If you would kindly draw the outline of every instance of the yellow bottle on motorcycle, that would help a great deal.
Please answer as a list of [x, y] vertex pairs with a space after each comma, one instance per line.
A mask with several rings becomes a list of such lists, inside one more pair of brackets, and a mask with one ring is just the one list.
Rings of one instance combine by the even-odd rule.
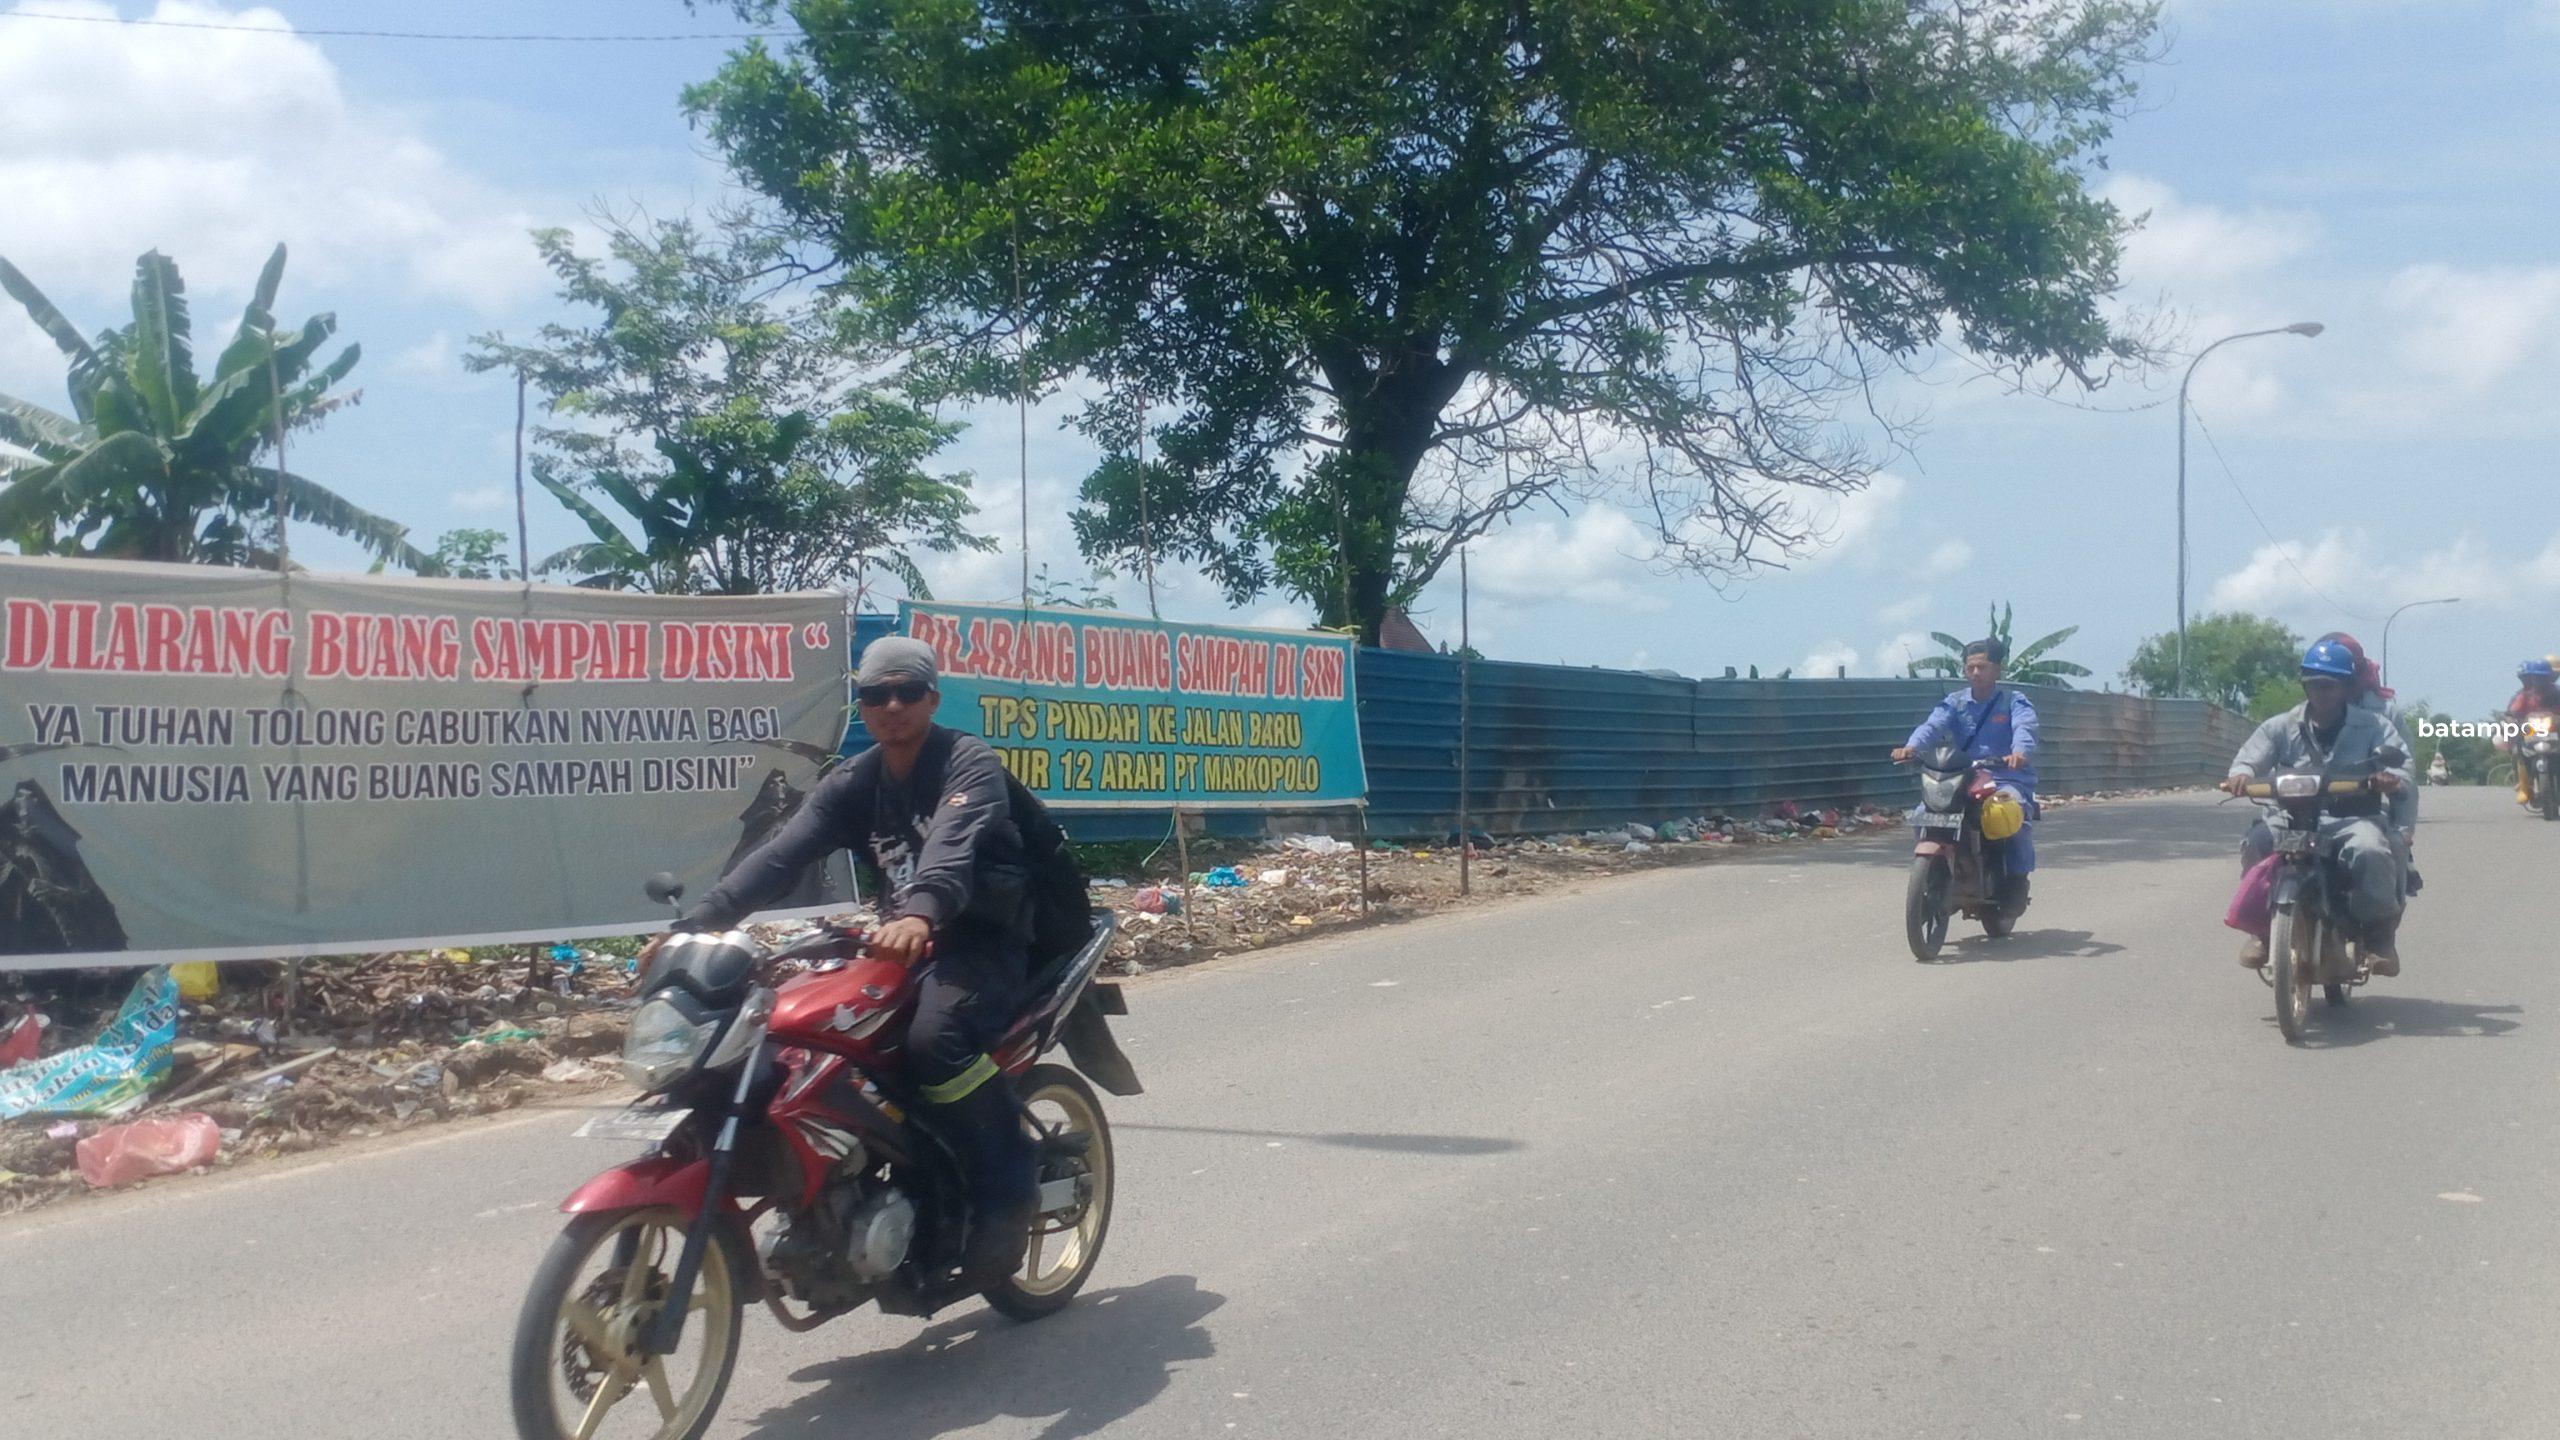
[[2014, 837], [2022, 830], [2024, 823], [2024, 809], [2020, 801], [2004, 792], [1991, 797], [1982, 804], [1980, 815], [1981, 834], [1987, 840], [1997, 842]]

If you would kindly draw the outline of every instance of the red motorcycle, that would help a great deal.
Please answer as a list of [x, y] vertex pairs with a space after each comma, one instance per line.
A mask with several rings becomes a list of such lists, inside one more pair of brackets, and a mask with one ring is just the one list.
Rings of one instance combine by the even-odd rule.
[[[900, 1053], [918, 987], [906, 966], [866, 957], [864, 931], [833, 925], [776, 952], [740, 932], [668, 936], [649, 967], [623, 1050], [624, 1070], [644, 1097], [627, 1110], [587, 1122], [580, 1136], [652, 1143], [650, 1153], [589, 1180], [561, 1206], [572, 1218], [537, 1270], [520, 1316], [511, 1354], [511, 1398], [523, 1440], [695, 1440], [710, 1428], [737, 1360], [745, 1303], [761, 1300], [785, 1328], [799, 1332], [873, 1303], [888, 1313], [923, 1317], [967, 1296], [956, 1275], [969, 1221], [957, 1160], [927, 1125]], [[1111, 1139], [1099, 1099], [1082, 1075], [1040, 1058], [1061, 1043], [1076, 1066], [1116, 1095], [1141, 1089], [1104, 1017], [1126, 1011], [1117, 987], [1092, 983], [1114, 920], [1100, 911], [1091, 942], [1032, 976], [1022, 1012], [991, 1055], [1014, 1081], [1039, 1152], [1040, 1203], [1022, 1269], [984, 1296], [998, 1312], [1027, 1321], [1066, 1307], [1091, 1272], [1108, 1232], [1115, 1175]], [[769, 968], [793, 960], [813, 967], [775, 986], [762, 983]], [[650, 883], [652, 897], [672, 904], [682, 888], [666, 875]]]

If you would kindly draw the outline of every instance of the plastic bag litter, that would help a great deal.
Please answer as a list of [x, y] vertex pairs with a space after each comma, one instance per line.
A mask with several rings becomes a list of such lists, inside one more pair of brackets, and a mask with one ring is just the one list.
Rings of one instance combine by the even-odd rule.
[[1250, 884], [1234, 866], [1221, 866], [1209, 871], [1203, 876], [1202, 883], [1213, 888], [1242, 888]]
[[206, 1114], [194, 1113], [107, 1127], [75, 1145], [76, 1162], [83, 1179], [93, 1188], [112, 1188], [146, 1178], [179, 1173], [212, 1163], [220, 1149], [220, 1127]]
[[1179, 889], [1168, 887], [1149, 887], [1137, 891], [1133, 898], [1134, 909], [1139, 914], [1157, 916], [1182, 914], [1182, 895]]
[[5, 1030], [0, 1030], [0, 1071], [33, 1060], [39, 1055], [41, 1034], [44, 1024], [43, 1018], [31, 1010]]
[[2271, 922], [2273, 885], [2279, 857], [2270, 854], [2245, 873], [2226, 913], [2224, 921], [2226, 926], [2255, 936], [2262, 940], [2267, 938]]
[[1285, 849], [1318, 855], [1328, 855], [1349, 852], [1355, 848], [1351, 843], [1328, 835], [1308, 834], [1284, 837], [1281, 843]]
[[170, 1073], [180, 1007], [179, 989], [166, 966], [145, 972], [118, 1011], [92, 1043], [0, 1072], [0, 1120], [38, 1113], [116, 1115], [134, 1108]]

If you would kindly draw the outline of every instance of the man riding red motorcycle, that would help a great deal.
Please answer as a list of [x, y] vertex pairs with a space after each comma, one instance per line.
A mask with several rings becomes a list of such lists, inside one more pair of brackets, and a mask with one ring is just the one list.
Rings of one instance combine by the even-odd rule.
[[866, 647], [856, 674], [856, 700], [876, 747], [829, 774], [774, 836], [730, 871], [675, 927], [683, 931], [723, 931], [787, 888], [812, 864], [839, 849], [851, 851], [883, 879], [882, 924], [870, 937], [871, 953], [912, 967], [921, 964], [919, 1004], [906, 1036], [908, 1063], [932, 1109], [931, 1120], [962, 1161], [973, 1217], [962, 1277], [967, 1289], [991, 1286], [1020, 1264], [1034, 1205], [1033, 1154], [1013, 1088], [987, 1052], [1011, 1016], [1027, 971], [1032, 880], [1017, 799], [1037, 809], [1038, 800], [1010, 785], [998, 755], [982, 740], [933, 724], [939, 701], [937, 661], [929, 644], [889, 635]]

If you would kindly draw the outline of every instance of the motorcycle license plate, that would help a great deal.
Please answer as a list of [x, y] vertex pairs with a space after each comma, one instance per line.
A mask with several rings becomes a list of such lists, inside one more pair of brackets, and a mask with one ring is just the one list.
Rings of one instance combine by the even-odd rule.
[[1960, 818], [1936, 816], [1921, 817], [1915, 822], [1918, 828], [1925, 830], [1951, 832], [1960, 831], [1962, 827]]
[[574, 1137], [632, 1143], [654, 1144], [665, 1140], [681, 1123], [687, 1112], [678, 1108], [644, 1103], [630, 1106], [618, 1111], [591, 1117], [574, 1132]]

